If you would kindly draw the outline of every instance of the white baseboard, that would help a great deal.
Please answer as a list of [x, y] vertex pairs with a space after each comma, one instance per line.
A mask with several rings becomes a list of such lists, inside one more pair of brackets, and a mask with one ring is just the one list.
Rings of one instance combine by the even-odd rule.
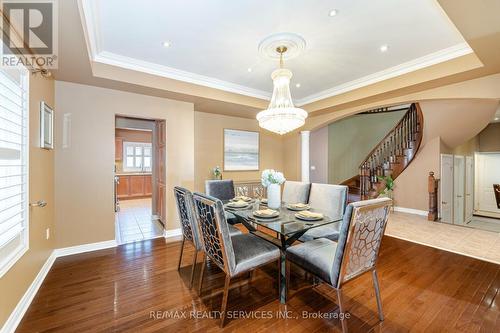
[[56, 259], [56, 258], [69, 255], [82, 253], [115, 247], [117, 246], [117, 242], [113, 240], [87, 244], [86, 244], [64, 248], [54, 249], [25, 293], [16, 306], [3, 326], [0, 330], [0, 333], [13, 333], [16, 329], [37, 293], [45, 278]]
[[399, 212], [411, 214], [423, 216], [428, 216], [428, 212], [426, 211], [409, 208], [401, 207], [396, 207], [398, 206], [394, 207], [394, 211]]
[[46, 276], [50, 270], [56, 258], [54, 250], [44, 264], [33, 281], [20, 300], [5, 323], [0, 332], [5, 333], [13, 333], [16, 329], [25, 314], [43, 282]]
[[88, 252], [111, 248], [118, 246], [116, 240], [110, 240], [101, 242], [86, 244], [63, 248], [56, 249], [54, 250], [56, 257], [60, 257], [70, 255]]
[[177, 237], [182, 235], [182, 231], [181, 228], [176, 229], [166, 230], [164, 232], [164, 237], [167, 238], [173, 237]]

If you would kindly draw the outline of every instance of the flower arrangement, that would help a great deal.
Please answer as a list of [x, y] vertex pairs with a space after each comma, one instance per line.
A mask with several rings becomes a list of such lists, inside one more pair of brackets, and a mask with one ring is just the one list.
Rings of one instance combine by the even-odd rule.
[[221, 170], [219, 166], [216, 166], [216, 167], [212, 169], [212, 173], [214, 178], [215, 179], [219, 180], [222, 179], [222, 174]]
[[382, 182], [384, 182], [385, 187], [379, 192], [379, 195], [386, 197], [392, 198], [392, 195], [394, 187], [394, 181], [390, 175], [388, 176], [383, 176], [385, 177], [379, 176], [377, 176], [377, 179]]
[[283, 184], [286, 180], [283, 174], [283, 173], [276, 171], [272, 169], [266, 169], [262, 172], [261, 181], [261, 182], [264, 187], [267, 187], [272, 184], [276, 184], [279, 185]]

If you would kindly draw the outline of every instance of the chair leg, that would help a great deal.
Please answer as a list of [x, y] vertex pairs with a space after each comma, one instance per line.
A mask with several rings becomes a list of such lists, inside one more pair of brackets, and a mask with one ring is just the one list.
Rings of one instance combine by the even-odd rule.
[[337, 290], [336, 288], [338, 301], [339, 309], [339, 317], [341, 322], [342, 328], [342, 332], [344, 333], [348, 332], [348, 330], [346, 320], [344, 317], [345, 315], [343, 306], [342, 293], [341, 289], [339, 287]]
[[190, 282], [189, 288], [191, 289], [193, 284], [195, 270], [197, 259], [198, 251], [195, 249], [193, 260], [191, 273]]
[[380, 295], [380, 291], [378, 278], [376, 270], [373, 270], [372, 273], [373, 281], [375, 292], [377, 303], [378, 310], [380, 322], [384, 320], [383, 310], [382, 309], [382, 304]]
[[201, 295], [202, 287], [203, 280], [206, 263], [206, 255], [204, 252], [203, 258], [201, 270], [200, 275], [200, 277], [198, 289], [198, 294]]
[[181, 265], [183, 252], [185, 240], [183, 236], [182, 239], [180, 254], [178, 264], [177, 270], [179, 271]]
[[230, 281], [231, 279], [229, 275], [226, 275], [225, 280], [224, 291], [222, 300], [221, 313], [221, 320], [220, 327], [223, 328], [225, 324], [226, 314], [226, 310], [228, 295], [229, 291]]

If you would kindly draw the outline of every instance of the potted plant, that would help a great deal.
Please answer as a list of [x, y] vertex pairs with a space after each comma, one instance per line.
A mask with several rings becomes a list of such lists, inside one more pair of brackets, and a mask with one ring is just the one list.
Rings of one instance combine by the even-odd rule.
[[221, 180], [222, 178], [222, 174], [221, 170], [219, 166], [217, 166], [211, 170], [212, 172], [213, 178], [216, 180]]
[[378, 176], [377, 179], [384, 182], [385, 186], [379, 193], [379, 197], [387, 197], [391, 199], [393, 199], [394, 180], [393, 180], [391, 176], [390, 175], [388, 176]]
[[261, 181], [262, 185], [267, 188], [267, 207], [274, 209], [278, 209], [281, 205], [281, 186], [286, 180], [283, 173], [276, 171], [272, 169], [267, 169], [262, 172]]

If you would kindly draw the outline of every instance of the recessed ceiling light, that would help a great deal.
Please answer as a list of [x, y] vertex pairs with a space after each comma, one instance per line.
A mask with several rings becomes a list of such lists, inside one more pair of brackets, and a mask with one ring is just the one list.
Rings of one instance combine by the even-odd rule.
[[167, 41], [166, 41], [162, 43], [163, 46], [168, 48], [169, 47], [171, 46], [171, 42]]
[[247, 70], [249, 73], [252, 72], [252, 68], [250, 66]]
[[329, 14], [330, 17], [336, 16], [338, 14], [338, 10], [336, 9], [334, 9], [330, 11]]
[[300, 82], [299, 84], [298, 82], [295, 86], [297, 87], [295, 88], [300, 88], [301, 86]]
[[381, 52], [385, 52], [388, 51], [388, 47], [389, 48], [387, 44], [383, 44], [385, 45], [380, 46], [380, 50]]

